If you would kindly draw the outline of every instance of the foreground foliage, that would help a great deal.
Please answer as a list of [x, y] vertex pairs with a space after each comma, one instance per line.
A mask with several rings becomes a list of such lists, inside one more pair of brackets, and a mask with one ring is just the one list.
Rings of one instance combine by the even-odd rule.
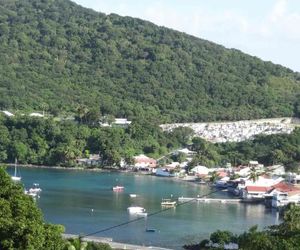
[[0, 168], [0, 249], [18, 250], [31, 249], [51, 249], [56, 250], [63, 249], [65, 243], [60, 234], [65, 230], [62, 226], [49, 224], [45, 223], [41, 212], [37, 207], [32, 198], [24, 194], [22, 186], [18, 184], [13, 183], [8, 175], [3, 168]]
[[16, 111], [44, 110], [54, 114], [65, 112], [74, 113], [83, 107], [89, 110], [95, 109], [102, 115], [155, 120], [160, 122], [193, 121], [236, 120], [299, 115], [300, 110], [299, 96], [300, 92], [299, 75], [284, 67], [260, 60], [236, 50], [230, 50], [216, 44], [137, 19], [128, 17], [121, 17], [115, 14], [107, 15], [83, 8], [67, 0], [0, 0], [0, 108]]
[[264, 230], [260, 231], [257, 226], [252, 227], [246, 232], [240, 235], [235, 235], [228, 231], [222, 231], [218, 230], [211, 235], [209, 240], [203, 240], [201, 243], [193, 245], [185, 246], [186, 249], [198, 250], [203, 249], [217, 249], [212, 247], [208, 247], [208, 243], [211, 242], [219, 244], [219, 249], [224, 249], [224, 244], [233, 243], [237, 243], [240, 250], [295, 250], [299, 249], [300, 243], [300, 207], [295, 205], [291, 204], [284, 213], [283, 222], [278, 225], [273, 225], [268, 227]]

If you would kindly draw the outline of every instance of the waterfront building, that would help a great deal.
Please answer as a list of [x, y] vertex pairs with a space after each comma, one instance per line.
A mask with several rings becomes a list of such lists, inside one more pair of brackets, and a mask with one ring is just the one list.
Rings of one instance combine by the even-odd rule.
[[285, 206], [289, 204], [290, 203], [292, 203], [300, 205], [300, 188], [296, 187], [290, 183], [282, 182], [273, 186], [273, 188], [269, 193], [269, 195], [272, 195], [272, 207], [277, 208]]
[[239, 183], [237, 187], [237, 192], [241, 194], [244, 199], [249, 199], [247, 200], [255, 199], [253, 200], [259, 199], [263, 199], [265, 194], [269, 193], [267, 192], [273, 189], [273, 186], [283, 181], [284, 179], [280, 177], [271, 178], [266, 176], [259, 176], [257, 180], [253, 181], [254, 180], [247, 179], [242, 182]]
[[300, 187], [300, 175], [295, 173], [288, 173], [287, 177], [287, 181], [295, 185], [299, 185]]
[[191, 169], [191, 172], [195, 174], [195, 175], [199, 175], [203, 176], [204, 175], [208, 175], [209, 171], [209, 169], [207, 167], [199, 165], [200, 166], [195, 166], [195, 167]]
[[101, 163], [101, 159], [99, 155], [100, 154], [91, 154], [90, 153], [89, 158], [80, 158], [76, 159], [76, 163], [80, 165], [93, 166], [99, 165]]
[[142, 155], [135, 156], [134, 159], [134, 167], [137, 169], [145, 169], [149, 170], [155, 168], [157, 165], [157, 161], [155, 159], [145, 156], [147, 155], [140, 154]]

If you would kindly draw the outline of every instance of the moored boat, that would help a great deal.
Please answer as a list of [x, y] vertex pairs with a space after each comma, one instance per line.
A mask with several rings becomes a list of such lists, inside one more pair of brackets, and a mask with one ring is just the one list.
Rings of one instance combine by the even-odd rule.
[[125, 190], [124, 189], [124, 187], [122, 186], [115, 186], [111, 189], [113, 189], [113, 191], [117, 192]]
[[175, 202], [177, 201], [173, 201], [170, 199], [162, 199], [161, 206], [168, 207], [175, 207], [177, 203]]
[[146, 209], [145, 211], [145, 208], [137, 206], [131, 206], [133, 207], [128, 207], [127, 210], [130, 214], [140, 214], [145, 213]]
[[144, 212], [137, 212], [136, 215], [140, 217], [147, 217], [148, 215], [148, 213]]
[[12, 176], [11, 177], [12, 180], [15, 181], [20, 181], [21, 180], [21, 176], [17, 176], [17, 159], [15, 159], [14, 171], [14, 175]]
[[29, 189], [29, 192], [32, 193], [39, 193], [43, 190], [39, 187], [39, 184], [38, 183], [34, 183], [32, 188]]

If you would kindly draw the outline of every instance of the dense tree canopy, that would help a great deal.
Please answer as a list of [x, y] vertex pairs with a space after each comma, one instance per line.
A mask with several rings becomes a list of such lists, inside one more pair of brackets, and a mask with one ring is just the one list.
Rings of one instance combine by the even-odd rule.
[[[121, 17], [115, 14], [107, 15], [83, 8], [67, 0], [0, 0], [0, 108], [15, 111], [45, 110], [53, 114], [65, 112], [76, 113], [80, 106], [86, 107], [86, 112], [81, 113], [80, 119], [87, 119], [91, 122], [99, 115], [108, 115], [163, 122], [186, 121], [238, 120], [242, 119], [299, 115], [300, 75], [284, 67], [260, 60], [233, 49], [229, 50], [219, 45], [137, 19], [128, 17]], [[14, 145], [23, 153], [24, 145]]]
[[[192, 143], [191, 147], [196, 153], [189, 164], [190, 168], [197, 165], [204, 165], [209, 167], [224, 166], [229, 163], [234, 166], [247, 163], [251, 160], [257, 160], [261, 163], [268, 165], [277, 164], [284, 164], [289, 169], [297, 172], [300, 160], [300, 128], [296, 129], [289, 135], [280, 134], [274, 135], [258, 135], [252, 140], [214, 144], [197, 137], [192, 138], [193, 132], [189, 129], [181, 127], [175, 129], [171, 132], [164, 132], [157, 125], [140, 121], [133, 122], [128, 128], [112, 127], [103, 127], [83, 124], [72, 121], [56, 121], [52, 119], [42, 119], [23, 116], [19, 117], [9, 118], [0, 115], [0, 162], [13, 163], [17, 157], [19, 163], [27, 163], [39, 165], [53, 165], [74, 166], [76, 158], [87, 157], [90, 153], [101, 155], [102, 165], [107, 166], [119, 165], [121, 158], [125, 159], [127, 163], [132, 163], [133, 155], [144, 154], [156, 158], [166, 155], [170, 152]], [[183, 153], [169, 156], [175, 161], [183, 162], [187, 159]]]
[[0, 115], [0, 162], [6, 162], [13, 163], [17, 157], [19, 163], [27, 163], [39, 165], [53, 165], [74, 166], [76, 158], [85, 157], [90, 153], [100, 155], [102, 160], [103, 165], [110, 166], [119, 165], [121, 158], [125, 159], [128, 163], [132, 162], [132, 156], [143, 153], [153, 157], [157, 157], [165, 154], [172, 150], [184, 146], [189, 140], [192, 133], [184, 128], [179, 128], [170, 133], [164, 132], [156, 125], [149, 122], [133, 122], [128, 128], [112, 127], [104, 127], [81, 124], [74, 121], [56, 121], [52, 119], [43, 119], [24, 116], [10, 118]]

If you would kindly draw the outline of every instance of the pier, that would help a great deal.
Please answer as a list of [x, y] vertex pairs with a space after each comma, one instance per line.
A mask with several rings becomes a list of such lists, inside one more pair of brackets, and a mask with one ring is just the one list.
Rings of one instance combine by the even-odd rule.
[[[81, 238], [82, 240], [87, 242], [104, 243], [108, 244], [114, 249], [118, 249], [137, 250], [150, 250], [148, 249], [157, 250], [172, 250], [170, 249], [157, 247], [151, 246], [145, 246], [129, 244], [125, 243], [113, 242], [113, 239], [111, 238], [105, 237], [90, 236], [86, 237], [83, 237]], [[81, 235], [69, 234], [63, 234], [63, 238], [67, 239], [70, 238], [77, 238]]]
[[191, 201], [207, 203], [237, 203], [241, 203], [242, 201], [242, 199], [236, 199], [218, 198], [197, 198], [183, 197], [179, 197], [178, 200], [178, 202], [187, 202]]

